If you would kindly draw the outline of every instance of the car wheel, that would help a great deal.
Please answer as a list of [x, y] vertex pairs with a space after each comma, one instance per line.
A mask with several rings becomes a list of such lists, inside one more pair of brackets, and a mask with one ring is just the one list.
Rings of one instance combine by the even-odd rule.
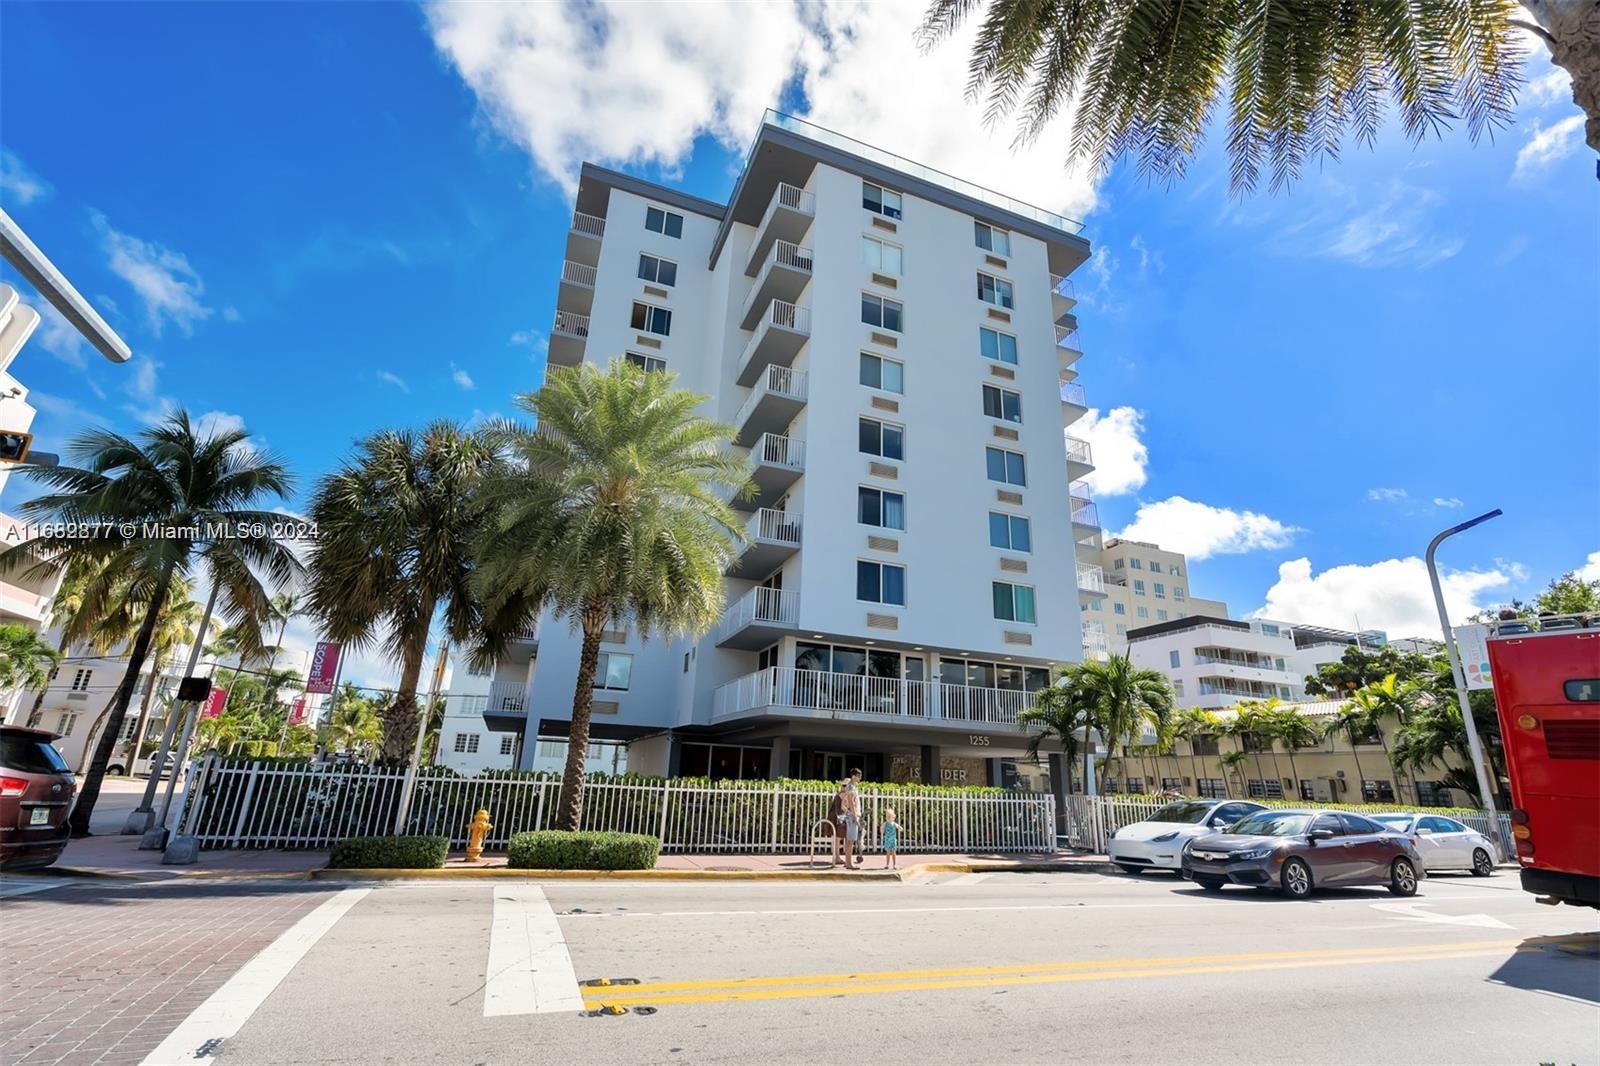
[[1473, 851], [1472, 875], [1480, 877], [1488, 877], [1493, 873], [1494, 865], [1492, 858], [1485, 849], [1479, 848]]
[[1204, 891], [1211, 892], [1220, 892], [1224, 886], [1226, 882], [1217, 878], [1195, 875], [1193, 879], [1195, 883], [1201, 887]]
[[1389, 890], [1392, 895], [1404, 897], [1414, 896], [1417, 891], [1417, 877], [1416, 872], [1410, 861], [1404, 858], [1400, 858], [1393, 861], [1390, 873]]
[[107, 767], [107, 774], [114, 776], [126, 776], [127, 772], [126, 767], [114, 764]]
[[1282, 892], [1292, 898], [1303, 899], [1311, 894], [1313, 886], [1312, 876], [1309, 867], [1300, 859], [1292, 858], [1285, 863], [1280, 882]]

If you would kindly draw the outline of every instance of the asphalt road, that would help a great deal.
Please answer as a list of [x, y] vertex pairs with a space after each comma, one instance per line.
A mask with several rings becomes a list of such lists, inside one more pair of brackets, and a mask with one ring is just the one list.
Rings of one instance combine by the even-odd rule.
[[[914, 884], [447, 881], [237, 886], [257, 905], [277, 892], [302, 917], [169, 1034], [150, 1060], [239, 1064], [303, 1062], [575, 1063], [690, 1062], [1287, 1062], [1592, 1063], [1600, 1060], [1600, 925], [1594, 911], [1539, 906], [1504, 871], [1488, 879], [1434, 877], [1415, 900], [1397, 901], [1381, 890], [1349, 890], [1298, 903], [1243, 889], [1212, 896], [1168, 877], [977, 875], [930, 878]], [[6, 906], [41, 918], [72, 905], [70, 886], [19, 896]], [[151, 899], [181, 886], [146, 889]]]

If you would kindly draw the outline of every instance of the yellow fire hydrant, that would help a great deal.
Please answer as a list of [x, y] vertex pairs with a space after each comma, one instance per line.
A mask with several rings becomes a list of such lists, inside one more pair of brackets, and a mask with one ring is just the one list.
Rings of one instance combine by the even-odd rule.
[[483, 848], [483, 840], [488, 831], [494, 828], [489, 821], [489, 816], [486, 809], [479, 809], [472, 820], [467, 826], [469, 837], [466, 852], [466, 858], [468, 862], [476, 862], [481, 856]]

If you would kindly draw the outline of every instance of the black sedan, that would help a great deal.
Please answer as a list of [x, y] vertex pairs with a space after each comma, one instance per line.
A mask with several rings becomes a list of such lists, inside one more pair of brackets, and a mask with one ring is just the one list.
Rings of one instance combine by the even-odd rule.
[[1262, 810], [1221, 832], [1195, 838], [1186, 847], [1182, 855], [1183, 874], [1207, 891], [1218, 891], [1229, 883], [1262, 888], [1277, 888], [1290, 897], [1305, 898], [1317, 887], [1347, 887], [1385, 884], [1395, 896], [1413, 896], [1424, 866], [1411, 839], [1365, 817], [1347, 812], [1307, 810]]

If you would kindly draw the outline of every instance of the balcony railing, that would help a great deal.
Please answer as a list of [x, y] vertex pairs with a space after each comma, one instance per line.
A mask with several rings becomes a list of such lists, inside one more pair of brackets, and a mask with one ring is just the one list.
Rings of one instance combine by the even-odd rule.
[[1076, 568], [1078, 589], [1082, 592], [1097, 593], [1105, 593], [1104, 571], [1099, 565], [1090, 564], [1078, 564]]
[[582, 339], [586, 339], [589, 333], [590, 323], [590, 317], [568, 311], [556, 310], [553, 331]]
[[764, 433], [756, 441], [751, 450], [751, 458], [760, 463], [782, 466], [797, 470], [803, 469], [804, 461], [804, 440], [770, 433]]
[[592, 288], [596, 285], [597, 267], [569, 260], [564, 260], [561, 281], [568, 284], [573, 284]]
[[1278, 686], [1262, 682], [1253, 682], [1241, 680], [1227, 680], [1220, 678], [1201, 678], [1198, 687], [1200, 695], [1224, 695], [1251, 698], [1268, 698], [1278, 695]]
[[808, 381], [807, 372], [771, 363], [753, 388], [750, 395], [741, 407], [734, 420], [734, 425], [742, 427], [762, 400], [773, 396], [803, 402], [807, 399]]
[[1084, 621], [1082, 625], [1082, 642], [1085, 648], [1091, 650], [1103, 650], [1107, 647], [1107, 643], [1104, 625], [1098, 622]]
[[858, 715], [871, 718], [929, 722], [980, 723], [1014, 725], [1019, 712], [1032, 702], [1031, 692], [994, 688], [789, 668], [774, 667], [735, 679], [719, 687], [714, 694], [713, 718], [722, 718], [764, 708], [791, 710], [816, 716], [835, 717]]
[[801, 333], [810, 334], [810, 309], [784, 301], [774, 300], [763, 318], [765, 323], [790, 329]]
[[1055, 330], [1058, 347], [1081, 352], [1081, 348], [1078, 330], [1068, 326], [1056, 325]]
[[806, 283], [791, 276], [772, 278], [773, 271], [780, 267], [805, 275], [811, 275], [813, 268], [812, 250], [784, 240], [775, 240], [769, 250], [746, 299], [741, 320], [748, 323], [759, 299], [772, 299], [776, 295], [800, 296]]
[[757, 586], [747, 592], [727, 608], [718, 626], [715, 639], [718, 643], [729, 635], [752, 625], [777, 626], [795, 626], [798, 618], [798, 592]]
[[526, 686], [524, 682], [519, 681], [508, 683], [498, 683], [491, 686], [487, 702], [487, 714], [518, 714], [526, 712]]
[[815, 198], [813, 193], [785, 182], [780, 182], [775, 190], [766, 212], [768, 216], [780, 206], [803, 214], [814, 215], [815, 209]]
[[1087, 527], [1100, 528], [1100, 523], [1098, 517], [1097, 505], [1092, 501], [1076, 497], [1071, 498], [1072, 510], [1071, 521], [1076, 525]]
[[1081, 384], [1074, 382], [1067, 382], [1060, 385], [1060, 397], [1063, 402], [1076, 406], [1087, 408], [1086, 392]]
[[594, 238], [602, 238], [605, 227], [606, 218], [586, 214], [579, 212], [574, 214], [571, 227], [572, 231]]
[[1213, 653], [1196, 652], [1193, 657], [1195, 664], [1218, 665], [1225, 665], [1276, 672], [1280, 670], [1273, 658], [1242, 655], [1225, 655]]
[[1075, 300], [1075, 286], [1073, 280], [1065, 276], [1050, 274], [1050, 293], [1071, 300]]
[[789, 512], [768, 508], [761, 508], [751, 518], [746, 527], [749, 534], [753, 539], [777, 542], [796, 546], [800, 543], [802, 518], [799, 513]]
[[1066, 456], [1069, 461], [1086, 465], [1092, 465], [1092, 451], [1089, 442], [1078, 438], [1067, 436], [1065, 440]]

